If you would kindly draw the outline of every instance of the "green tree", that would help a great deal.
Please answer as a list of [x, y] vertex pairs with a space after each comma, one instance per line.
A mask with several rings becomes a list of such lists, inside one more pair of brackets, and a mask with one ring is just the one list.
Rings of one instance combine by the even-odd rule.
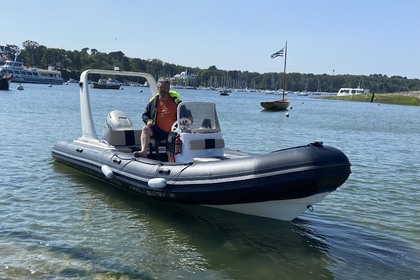
[[63, 62], [65, 58], [65, 50], [54, 48], [48, 48], [44, 53], [42, 59], [42, 67], [45, 68], [49, 66], [62, 66]]
[[[278, 90], [282, 88], [283, 80], [283, 73], [266, 73], [262, 74], [254, 72], [232, 70], [228, 71], [219, 69], [214, 65], [207, 69], [203, 69], [163, 62], [159, 59], [128, 58], [120, 50], [108, 54], [101, 52], [94, 48], [85, 48], [72, 51], [46, 47], [30, 40], [22, 42], [22, 49], [14, 45], [5, 45], [12, 59], [18, 56], [19, 61], [23, 61], [26, 66], [32, 66], [40, 68], [45, 68], [50, 65], [55, 65], [61, 70], [64, 76], [78, 79], [81, 72], [89, 68], [102, 69], [112, 69], [116, 66], [125, 71], [137, 71], [150, 73], [156, 78], [163, 76], [171, 77], [186, 70], [190, 74], [195, 74], [196, 78], [188, 81], [188, 85], [214, 87], [225, 87]], [[364, 75], [317, 75], [309, 73], [287, 73], [286, 90], [301, 91], [306, 89], [311, 92], [318, 91], [329, 91], [336, 92], [342, 87], [361, 87], [367, 89], [374, 93], [381, 92], [413, 91], [420, 90], [420, 80], [397, 76], [388, 77], [380, 74]], [[135, 80], [137, 78], [127, 77], [127, 80], [131, 79]]]

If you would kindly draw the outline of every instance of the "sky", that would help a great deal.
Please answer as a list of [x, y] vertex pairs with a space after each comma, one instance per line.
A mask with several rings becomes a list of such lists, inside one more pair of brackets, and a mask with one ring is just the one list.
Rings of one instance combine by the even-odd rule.
[[0, 45], [10, 44], [22, 47], [23, 41], [30, 40], [47, 47], [73, 51], [88, 48], [104, 52], [122, 51], [127, 57], [147, 59], [159, 59], [168, 63], [205, 69], [212, 66], [225, 70], [236, 70], [263, 73], [283, 71], [284, 56], [271, 59], [270, 55], [284, 47], [287, 40], [287, 72], [339, 75], [343, 74], [358, 75], [378, 74], [420, 79], [420, 0], [414, 0], [258, 0], [254, 1], [240, 0], [130, 0], [100, 0], [44, 1], [22, 0], [0, 16], [4, 27], [0, 41]]

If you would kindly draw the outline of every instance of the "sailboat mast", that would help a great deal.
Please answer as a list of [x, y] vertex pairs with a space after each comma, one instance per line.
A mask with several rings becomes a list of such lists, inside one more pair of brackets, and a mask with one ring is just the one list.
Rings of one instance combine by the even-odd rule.
[[286, 68], [287, 52], [287, 42], [286, 40], [285, 51], [284, 62], [283, 79], [283, 102], [284, 100], [285, 93], [286, 87]]

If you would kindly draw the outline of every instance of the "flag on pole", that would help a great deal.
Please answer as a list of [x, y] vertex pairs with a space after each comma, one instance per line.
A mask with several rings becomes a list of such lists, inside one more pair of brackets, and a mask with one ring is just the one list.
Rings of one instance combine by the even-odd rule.
[[283, 57], [284, 53], [284, 46], [282, 49], [275, 53], [271, 55], [271, 57], [272, 59], [277, 57], [279, 56]]

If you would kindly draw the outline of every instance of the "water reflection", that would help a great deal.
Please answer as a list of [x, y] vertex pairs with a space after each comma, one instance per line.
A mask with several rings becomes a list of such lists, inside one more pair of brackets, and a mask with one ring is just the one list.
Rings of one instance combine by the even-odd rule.
[[[135, 250], [143, 250], [147, 258], [151, 254], [160, 256], [154, 258], [153, 265], [163, 266], [174, 273], [164, 274], [169, 277], [186, 274], [187, 278], [195, 275], [225, 277], [236, 279], [283, 279], [300, 277], [298, 279], [330, 279], [334, 278], [359, 279], [362, 273], [368, 279], [382, 278], [387, 279], [415, 279], [419, 271], [420, 263], [420, 252], [404, 241], [339, 220], [332, 220], [312, 213], [303, 215], [291, 223], [233, 213], [208, 207], [181, 205], [157, 201], [132, 195], [111, 186], [72, 170], [71, 179], [77, 182], [88, 195], [95, 197], [100, 196], [107, 208], [111, 208], [113, 213], [119, 213], [135, 222], [130, 229], [141, 233], [137, 237]], [[118, 229], [121, 235], [125, 235], [126, 229]], [[122, 242], [131, 242], [129, 237]], [[120, 225], [127, 226], [127, 220]], [[130, 256], [123, 262], [130, 262]]]
[[325, 217], [320, 218], [307, 215], [303, 215], [302, 226], [311, 230], [304, 234], [311, 238], [322, 239], [326, 247], [328, 247], [328, 255], [330, 259], [335, 261], [330, 263], [329, 269], [334, 275], [344, 279], [359, 279], [360, 275], [363, 275], [362, 279], [417, 279], [420, 271], [420, 250], [413, 248], [412, 244], [397, 238], [369, 230], [354, 224], [341, 221], [331, 220]]
[[88, 214], [92, 219], [89, 223], [101, 223], [99, 215], [104, 215], [93, 208], [85, 207], [99, 196], [108, 211], [121, 214], [125, 219], [113, 228], [114, 234], [107, 237], [113, 239], [122, 239], [118, 242], [131, 244], [132, 255], [127, 257], [123, 263], [133, 262], [133, 258], [145, 258], [144, 254], [153, 261], [150, 266], [163, 266], [174, 273], [166, 275], [173, 277], [186, 271], [195, 275], [225, 277], [237, 279], [271, 279], [288, 278], [292, 275], [301, 279], [325, 279], [333, 276], [328, 267], [331, 262], [327, 254], [328, 248], [321, 238], [313, 238], [312, 229], [299, 220], [292, 223], [237, 214], [207, 207], [179, 205], [156, 201], [146, 198], [131, 195], [112, 186], [75, 171], [69, 170], [59, 164], [54, 164], [56, 170], [64, 173], [82, 189], [85, 211], [97, 213]]
[[57, 163], [53, 163], [55, 192], [45, 191], [55, 196], [48, 200], [49, 205], [57, 203], [63, 207], [49, 207], [57, 213], [42, 218], [43, 208], [34, 209], [33, 220], [23, 229], [11, 227], [9, 223], [2, 224], [1, 232], [1, 250], [8, 253], [1, 263], [2, 269], [0, 276], [37, 279], [56, 278], [147, 279], [203, 279], [379, 279], [416, 279], [420, 268], [419, 253], [404, 241], [335, 219], [319, 216], [313, 213], [305, 214], [291, 223], [243, 215], [205, 207], [180, 205], [152, 200], [122, 191], [109, 184]]

